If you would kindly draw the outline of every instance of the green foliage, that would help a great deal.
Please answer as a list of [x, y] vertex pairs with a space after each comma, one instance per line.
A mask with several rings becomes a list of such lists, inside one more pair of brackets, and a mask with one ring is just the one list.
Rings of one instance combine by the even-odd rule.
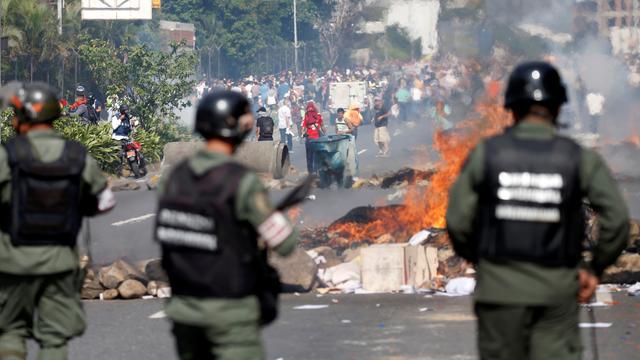
[[[54, 122], [54, 129], [67, 139], [78, 141], [86, 147], [89, 153], [98, 163], [103, 170], [109, 172], [114, 172], [119, 160], [119, 155], [120, 147], [119, 143], [111, 139], [112, 130], [110, 124], [106, 123], [102, 123], [96, 126], [88, 126], [77, 121], [77, 119], [72, 117], [62, 117]], [[12, 109], [7, 109], [0, 114], [1, 139], [3, 144], [16, 135], [11, 125]], [[151, 145], [152, 148], [158, 145]], [[149, 142], [153, 144], [153, 139]]]
[[102, 123], [98, 125], [92, 126], [80, 123], [74, 117], [64, 117], [54, 121], [54, 128], [64, 137], [68, 139], [77, 141], [83, 144], [91, 155], [98, 163], [103, 170], [109, 172], [113, 173], [119, 161], [120, 146], [119, 142], [115, 141], [111, 138], [112, 130], [109, 123]]
[[537, 36], [532, 36], [518, 29], [514, 29], [507, 26], [499, 25], [494, 31], [496, 42], [502, 43], [509, 48], [509, 50], [515, 54], [523, 56], [527, 58], [538, 58], [548, 52], [548, 47], [545, 40]]
[[79, 51], [83, 60], [91, 70], [98, 83], [105, 88], [108, 94], [132, 94], [133, 98], [127, 100], [133, 113], [142, 120], [143, 128], [148, 132], [157, 135], [162, 144], [184, 138], [186, 133], [178, 125], [178, 120], [175, 111], [190, 105], [188, 97], [195, 85], [194, 72], [197, 61], [196, 55], [191, 52], [179, 52], [179, 45], [174, 45], [173, 51], [169, 53], [151, 50], [145, 45], [124, 45], [117, 48], [112, 44], [104, 40], [92, 39], [80, 47]]
[[[233, 68], [231, 75], [245, 75], [255, 69], [256, 58], [261, 58], [268, 47], [276, 45], [280, 46], [293, 41], [293, 12], [291, 0], [229, 0], [223, 1], [201, 0], [175, 0], [163, 2], [163, 15], [168, 19], [196, 24], [196, 39], [198, 48], [206, 51], [214, 49], [219, 47]], [[321, 19], [319, 8], [326, 5], [327, 0], [298, 0], [298, 25], [299, 37], [300, 41], [317, 40], [317, 31], [313, 28]]]
[[14, 136], [15, 132], [12, 126], [11, 120], [13, 116], [13, 111], [11, 108], [7, 108], [0, 113], [0, 121], [1, 143], [3, 144], [7, 142], [10, 138]]
[[[422, 55], [422, 47], [420, 38], [412, 41], [407, 31], [398, 25], [385, 27], [385, 39], [382, 49], [378, 49], [377, 54], [378, 58], [386, 55], [389, 59], [404, 60], [408, 60], [413, 57]], [[385, 55], [379, 53], [384, 51]]]
[[135, 140], [140, 142], [142, 146], [142, 152], [145, 158], [149, 162], [156, 162], [161, 160], [163, 148], [166, 142], [162, 141], [159, 135], [154, 132], [138, 128], [134, 136]]
[[3, 23], [7, 21], [7, 28], [11, 29], [10, 33], [14, 34], [14, 37], [20, 40], [14, 42], [13, 52], [22, 54], [27, 56], [29, 65], [28, 78], [32, 78], [39, 64], [44, 61], [50, 60], [57, 55], [59, 42], [57, 41], [56, 24], [55, 16], [49, 7], [41, 1], [37, 0], [9, 0], [7, 5], [6, 12]]

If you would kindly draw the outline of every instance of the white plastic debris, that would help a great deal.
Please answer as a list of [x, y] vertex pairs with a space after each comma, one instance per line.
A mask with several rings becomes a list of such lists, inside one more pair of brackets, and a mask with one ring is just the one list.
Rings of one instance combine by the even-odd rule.
[[417, 246], [422, 244], [423, 243], [428, 239], [431, 234], [432, 233], [427, 230], [423, 230], [413, 235], [409, 240], [409, 244], [413, 246]]
[[341, 323], [346, 324], [350, 324], [351, 322], [351, 320], [345, 319], [341, 320]]
[[343, 293], [353, 293], [362, 288], [362, 285], [360, 281], [356, 280], [350, 280], [336, 286], [337, 288], [342, 290]]
[[145, 300], [152, 299], [155, 297], [151, 295], [144, 295], [146, 296], [141, 296], [143, 297], [141, 298]]
[[428, 307], [422, 307], [424, 308], [420, 308], [419, 311], [422, 312], [433, 311], [433, 309]]
[[325, 270], [322, 279], [324, 282], [332, 285], [337, 287], [341, 284], [345, 283], [352, 280], [355, 281], [360, 282], [361, 278], [360, 273], [360, 267], [355, 261], [351, 261], [351, 262], [340, 264]]
[[461, 277], [455, 278], [450, 280], [447, 284], [445, 288], [446, 293], [450, 295], [455, 295], [459, 296], [470, 295], [474, 292], [476, 281], [475, 279], [467, 277]]
[[166, 287], [158, 289], [157, 293], [157, 297], [160, 298], [170, 298], [172, 295], [171, 288], [169, 287]]
[[579, 328], [608, 328], [612, 326], [612, 323], [602, 323], [596, 322], [598, 323], [579, 323]]
[[635, 284], [630, 286], [627, 290], [628, 295], [631, 296], [640, 296], [640, 282], [636, 282]]
[[329, 306], [330, 305], [314, 304], [310, 304], [306, 305], [302, 305], [294, 307], [293, 309], [298, 310], [312, 310], [328, 308]]
[[314, 261], [317, 265], [326, 264], [327, 262], [326, 258], [323, 256], [321, 255], [314, 258]]
[[391, 202], [391, 201], [400, 200], [406, 195], [407, 191], [407, 190], [403, 188], [404, 189], [399, 189], [393, 193], [388, 195], [387, 198], [387, 200]]

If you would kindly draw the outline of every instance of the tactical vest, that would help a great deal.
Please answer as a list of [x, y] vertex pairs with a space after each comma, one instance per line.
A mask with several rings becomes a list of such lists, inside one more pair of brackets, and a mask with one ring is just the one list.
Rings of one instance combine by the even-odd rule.
[[14, 246], [43, 245], [74, 246], [82, 221], [82, 173], [85, 166], [86, 150], [80, 143], [66, 140], [62, 155], [57, 161], [44, 163], [34, 156], [33, 149], [27, 136], [16, 136], [5, 145], [12, 173], [11, 186], [11, 216], [3, 227], [8, 231]]
[[156, 219], [155, 238], [162, 246], [162, 263], [171, 284], [173, 294], [206, 298], [239, 298], [255, 293], [259, 271], [257, 239], [257, 235], [250, 223], [238, 220], [235, 214], [236, 195], [240, 181], [248, 171], [243, 165], [229, 162], [214, 168], [200, 176], [193, 173], [186, 160], [179, 164], [171, 175], [166, 185], [166, 191], [160, 200]]
[[516, 260], [536, 263], [548, 266], [576, 266], [580, 259], [582, 239], [584, 234], [584, 222], [581, 209], [583, 196], [580, 186], [579, 169], [581, 150], [579, 146], [567, 138], [556, 136], [548, 140], [520, 139], [509, 130], [504, 134], [487, 140], [485, 150], [485, 178], [480, 190], [480, 208], [476, 234], [479, 257], [496, 261]]

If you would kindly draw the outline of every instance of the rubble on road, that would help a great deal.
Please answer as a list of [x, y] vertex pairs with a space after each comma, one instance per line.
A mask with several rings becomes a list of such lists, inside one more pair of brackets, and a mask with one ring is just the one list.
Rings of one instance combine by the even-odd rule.
[[126, 299], [137, 299], [142, 298], [148, 295], [161, 297], [160, 292], [166, 297], [170, 296], [169, 284], [166, 275], [162, 269], [160, 259], [152, 259], [135, 263], [135, 265], [124, 259], [120, 259], [109, 265], [101, 266], [95, 268], [86, 268], [90, 263], [85, 255], [81, 260], [85, 267], [86, 274], [81, 293], [82, 299], [89, 300], [98, 299], [103, 300]]
[[605, 283], [612, 283], [633, 284], [640, 281], [640, 254], [635, 253], [625, 253], [619, 257], [615, 264], [606, 269], [602, 277], [601, 281]]
[[289, 292], [293, 292], [297, 291], [302, 292], [309, 291], [315, 283], [317, 278], [318, 266], [312, 257], [307, 254], [302, 248], [296, 248], [293, 253], [286, 257], [280, 256], [273, 252], [270, 253], [269, 262], [278, 272], [285, 291]]
[[117, 179], [112, 179], [110, 182], [110, 187], [113, 192], [128, 191], [132, 191], [140, 189], [140, 184], [135, 179], [123, 178], [119, 178]]
[[[301, 230], [301, 247], [296, 249], [290, 257], [284, 258], [271, 253], [269, 260], [279, 273], [286, 292], [304, 292], [315, 290], [320, 294], [349, 293], [363, 294], [377, 292], [434, 293], [452, 296], [470, 294], [475, 284], [473, 266], [455, 254], [446, 231], [438, 228], [423, 229], [412, 234], [403, 228], [380, 224], [380, 229], [399, 229], [394, 232], [383, 234], [374, 239], [359, 240], [337, 225], [352, 224], [364, 227], [379, 220], [376, 216], [378, 211], [402, 211], [402, 205], [392, 205], [379, 208], [371, 207], [354, 208], [346, 215], [327, 227], [306, 228]], [[81, 263], [86, 272], [81, 294], [83, 299], [147, 298], [152, 297], [165, 298], [171, 296], [171, 289], [159, 258], [132, 263], [122, 258], [109, 265], [91, 268], [88, 258], [82, 257]], [[609, 285], [621, 289], [626, 289], [625, 284], [637, 284], [628, 293], [637, 296], [640, 282], [640, 255], [637, 250], [640, 243], [640, 221], [632, 220], [628, 246], [615, 265], [607, 268], [602, 278], [602, 283], [616, 283], [622, 285]], [[597, 242], [597, 218], [587, 210], [587, 236], [590, 243]]]

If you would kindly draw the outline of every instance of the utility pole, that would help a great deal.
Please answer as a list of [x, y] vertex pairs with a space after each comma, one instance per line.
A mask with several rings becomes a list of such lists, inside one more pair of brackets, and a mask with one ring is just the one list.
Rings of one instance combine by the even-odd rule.
[[59, 35], [62, 35], [62, 17], [64, 4], [64, 0], [57, 0], [57, 5], [58, 25], [58, 31]]
[[3, 10], [2, 0], [0, 0], [0, 87], [2, 84], [2, 49], [3, 28], [2, 24]]
[[293, 0], [293, 9], [294, 31], [294, 64], [295, 72], [298, 73], [298, 48], [297, 25], [297, 0]]
[[217, 54], [217, 78], [220, 79], [221, 79], [220, 72], [220, 58], [222, 45], [217, 46], [215, 45], [213, 46], [216, 48]]

